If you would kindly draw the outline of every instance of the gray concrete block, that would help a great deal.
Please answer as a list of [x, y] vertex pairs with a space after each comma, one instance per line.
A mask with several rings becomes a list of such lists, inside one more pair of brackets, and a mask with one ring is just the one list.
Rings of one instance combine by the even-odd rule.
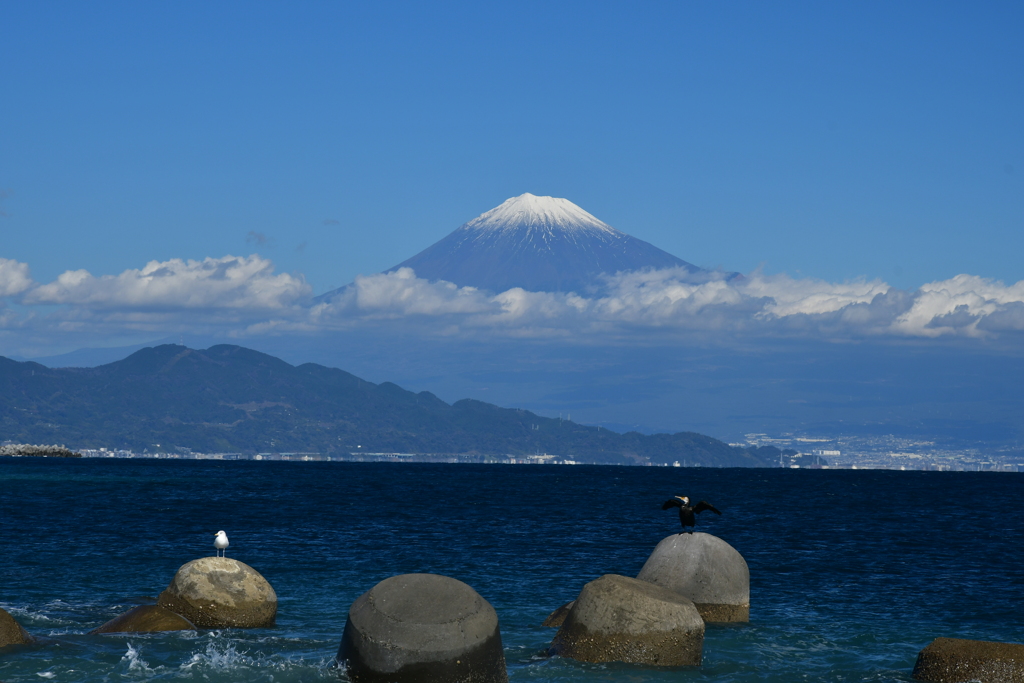
[[615, 661], [656, 666], [700, 665], [705, 626], [692, 601], [676, 592], [645, 581], [617, 575], [605, 575], [585, 585], [556, 635], [550, 653], [587, 662], [604, 662]]
[[204, 557], [187, 563], [180, 568], [168, 587], [158, 598], [158, 605], [182, 616], [199, 628], [251, 628], [272, 626], [276, 617], [277, 597], [269, 582], [253, 568], [232, 558], [222, 557]]
[[985, 683], [1024, 683], [1024, 644], [969, 640], [940, 637], [934, 640], [920, 652], [913, 673], [914, 679], [936, 683], [964, 683], [981, 680]]
[[185, 618], [158, 605], [143, 605], [134, 608], [112, 619], [89, 633], [93, 634], [124, 633], [140, 633], [191, 630], [195, 629], [194, 625]]
[[392, 577], [380, 582], [357, 599], [350, 608], [337, 659], [353, 683], [508, 683], [497, 615], [492, 606], [467, 584], [452, 578], [433, 574], [406, 574]]
[[659, 543], [639, 573], [637, 578], [675, 591], [692, 600], [706, 622], [749, 622], [749, 569], [742, 555], [724, 540], [709, 534], [697, 532], [677, 534], [667, 537]]
[[561, 606], [548, 615], [542, 624], [543, 627], [547, 627], [556, 628], [562, 625], [569, 612], [575, 604], [575, 600]]
[[21, 645], [33, 643], [35, 641], [6, 610], [0, 608], [0, 647], [4, 647], [12, 645]]

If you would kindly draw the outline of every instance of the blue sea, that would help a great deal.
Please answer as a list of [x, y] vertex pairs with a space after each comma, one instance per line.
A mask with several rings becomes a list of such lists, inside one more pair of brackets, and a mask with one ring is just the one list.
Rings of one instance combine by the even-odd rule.
[[[0, 602], [40, 643], [0, 651], [1, 681], [339, 681], [332, 666], [351, 602], [379, 581], [399, 573], [430, 572], [453, 576], [471, 585], [497, 609], [511, 681], [563, 682], [909, 681], [917, 653], [936, 636], [1024, 642], [1024, 474], [752, 469], [193, 461], [0, 458]], [[553, 609], [574, 598], [583, 584], [607, 572], [635, 576], [658, 541], [678, 530], [678, 516], [659, 505], [674, 494], [709, 500], [724, 514], [700, 516], [697, 528], [725, 539], [747, 558], [751, 577], [751, 623], [708, 626], [701, 667], [668, 669], [586, 664], [545, 655], [555, 631], [540, 624]], [[227, 554], [254, 567], [270, 581], [280, 598], [276, 628], [131, 635], [88, 635], [88, 631], [136, 605], [152, 602], [184, 562], [213, 553], [212, 535], [222, 528], [232, 540]]]

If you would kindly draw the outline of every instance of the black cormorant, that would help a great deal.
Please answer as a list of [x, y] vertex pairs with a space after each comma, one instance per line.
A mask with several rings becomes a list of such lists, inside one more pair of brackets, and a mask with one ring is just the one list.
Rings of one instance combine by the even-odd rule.
[[689, 503], [689, 498], [684, 496], [677, 496], [665, 502], [662, 506], [662, 510], [666, 510], [673, 507], [679, 508], [680, 523], [684, 530], [679, 533], [687, 532], [692, 534], [696, 521], [695, 515], [705, 510], [709, 510], [721, 516], [721, 512], [705, 501], [701, 501], [692, 507]]

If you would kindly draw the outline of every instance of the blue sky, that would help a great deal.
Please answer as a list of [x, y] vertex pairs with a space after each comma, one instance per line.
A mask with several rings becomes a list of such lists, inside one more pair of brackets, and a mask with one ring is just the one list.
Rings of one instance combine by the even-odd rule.
[[[284, 306], [393, 266], [509, 197], [525, 192], [566, 197], [607, 223], [698, 265], [777, 277], [767, 296], [804, 289], [831, 296], [847, 281], [875, 282], [848, 300], [861, 303], [890, 287], [914, 294], [924, 284], [967, 275], [956, 296], [976, 296], [963, 314], [994, 311], [1024, 320], [1013, 284], [1024, 279], [1024, 11], [1018, 3], [517, 3], [67, 3], [6, 3], [0, 6], [0, 258], [6, 259], [6, 291], [0, 276], [0, 353], [32, 355], [188, 332], [261, 334], [287, 317], [292, 330], [317, 326], [307, 318], [239, 313], [257, 299], [262, 309]], [[222, 295], [183, 286], [154, 298], [136, 298], [117, 277], [154, 261], [221, 259], [246, 256], [237, 278], [257, 284]], [[924, 336], [961, 304], [951, 298], [915, 323]], [[84, 292], [81, 274], [56, 287], [60, 274], [83, 270], [96, 281]]]

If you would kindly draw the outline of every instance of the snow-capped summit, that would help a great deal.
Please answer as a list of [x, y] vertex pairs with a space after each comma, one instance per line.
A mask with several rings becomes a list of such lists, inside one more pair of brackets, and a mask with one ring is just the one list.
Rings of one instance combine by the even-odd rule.
[[[388, 271], [411, 267], [418, 277], [434, 281], [440, 280], [497, 292], [517, 287], [532, 291], [576, 292], [587, 296], [601, 293], [606, 283], [602, 275], [646, 269], [683, 268], [699, 279], [719, 276], [686, 262], [643, 241], [615, 229], [568, 200], [526, 193], [510, 199], [466, 223], [436, 243]], [[319, 298], [328, 299], [336, 292], [330, 292]]]
[[462, 226], [461, 230], [536, 230], [550, 230], [554, 229], [576, 232], [598, 231], [622, 235], [617, 231], [567, 199], [535, 195], [526, 193], [517, 197], [513, 197]]

